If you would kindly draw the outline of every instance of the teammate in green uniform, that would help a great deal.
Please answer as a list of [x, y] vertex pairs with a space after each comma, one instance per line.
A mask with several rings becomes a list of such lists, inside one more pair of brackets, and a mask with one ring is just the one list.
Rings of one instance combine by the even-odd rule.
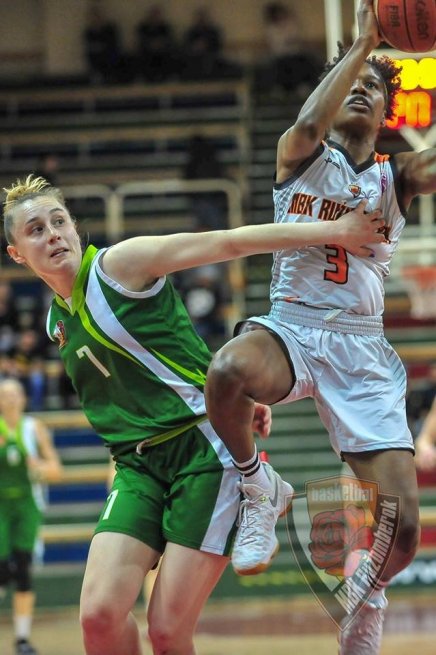
[[32, 590], [31, 567], [33, 553], [41, 520], [42, 498], [40, 481], [56, 481], [61, 476], [61, 466], [47, 429], [40, 420], [23, 414], [27, 402], [22, 384], [14, 379], [0, 380], [0, 591], [10, 583], [14, 583], [13, 611], [14, 629], [16, 640], [15, 651], [17, 655], [36, 655], [36, 651], [29, 641], [31, 629], [34, 603], [34, 594]]
[[[86, 655], [141, 655], [139, 632], [131, 613], [146, 574], [164, 553], [148, 610], [149, 635], [155, 655], [194, 655], [193, 634], [202, 608], [227, 564], [239, 505], [238, 476], [229, 454], [205, 417], [204, 385], [211, 354], [194, 330], [182, 303], [166, 275], [179, 270], [278, 249], [334, 242], [361, 256], [369, 256], [368, 244], [382, 241], [380, 211], [364, 214], [365, 204], [337, 221], [313, 224], [248, 226], [226, 231], [131, 238], [100, 252], [90, 245], [83, 254], [80, 239], [60, 191], [49, 186], [43, 179], [30, 177], [8, 189], [4, 210], [8, 252], [14, 261], [27, 266], [56, 293], [46, 322], [50, 338], [57, 341], [61, 355], [88, 419], [110, 448], [118, 471], [91, 544], [81, 596], [81, 618]], [[270, 408], [257, 404], [252, 428], [266, 436], [270, 427]]]

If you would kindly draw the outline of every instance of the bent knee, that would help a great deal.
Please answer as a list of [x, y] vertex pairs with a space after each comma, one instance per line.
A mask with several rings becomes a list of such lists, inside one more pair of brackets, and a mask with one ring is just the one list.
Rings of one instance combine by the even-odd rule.
[[208, 370], [208, 384], [211, 386], [218, 385], [221, 390], [227, 389], [232, 390], [243, 385], [245, 380], [249, 378], [250, 374], [248, 362], [242, 356], [237, 356], [231, 351], [222, 350], [217, 353], [212, 360]]
[[113, 627], [120, 624], [119, 623], [122, 618], [116, 608], [110, 604], [89, 604], [81, 608], [80, 617], [80, 622], [84, 633], [88, 635], [95, 634], [106, 634], [115, 628]]

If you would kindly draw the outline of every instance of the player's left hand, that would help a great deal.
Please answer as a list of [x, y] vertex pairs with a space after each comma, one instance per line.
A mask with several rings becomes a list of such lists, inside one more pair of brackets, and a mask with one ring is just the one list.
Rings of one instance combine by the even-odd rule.
[[415, 442], [415, 461], [417, 468], [423, 471], [430, 471], [436, 469], [436, 448], [434, 444], [429, 444], [426, 440], [422, 438], [418, 438]]
[[261, 438], [266, 439], [269, 435], [271, 430], [272, 422], [272, 414], [271, 409], [269, 406], [258, 403], [255, 403], [254, 416], [252, 425], [253, 431], [257, 432]]

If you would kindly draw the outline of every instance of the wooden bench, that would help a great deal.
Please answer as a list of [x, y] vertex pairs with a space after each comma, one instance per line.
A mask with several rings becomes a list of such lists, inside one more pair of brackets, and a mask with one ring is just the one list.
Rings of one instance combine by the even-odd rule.
[[64, 524], [44, 525], [40, 530], [39, 535], [45, 544], [59, 544], [85, 542], [89, 542], [92, 538], [95, 527], [95, 523], [80, 523], [76, 524]]

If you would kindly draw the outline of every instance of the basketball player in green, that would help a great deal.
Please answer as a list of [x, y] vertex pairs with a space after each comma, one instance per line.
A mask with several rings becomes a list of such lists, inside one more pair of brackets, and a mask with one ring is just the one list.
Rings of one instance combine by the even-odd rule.
[[[139, 632], [131, 612], [148, 571], [163, 557], [148, 609], [149, 635], [155, 655], [194, 655], [193, 634], [202, 608], [227, 565], [239, 504], [238, 475], [223, 444], [217, 437], [205, 415], [204, 386], [211, 354], [194, 330], [181, 301], [166, 275], [179, 270], [263, 252], [334, 242], [363, 257], [371, 254], [366, 244], [382, 242], [380, 211], [364, 214], [365, 203], [337, 221], [313, 224], [245, 226], [234, 230], [129, 239], [100, 252], [90, 245], [83, 254], [80, 239], [60, 191], [50, 186], [42, 179], [31, 176], [7, 190], [4, 213], [8, 253], [15, 262], [27, 266], [56, 293], [47, 320], [48, 335], [58, 343], [59, 351], [89, 421], [104, 440], [116, 462], [116, 477], [90, 547], [81, 600], [81, 619], [86, 655], [141, 655]], [[256, 405], [253, 429], [266, 436], [270, 428], [271, 412], [265, 405]]]
[[24, 414], [26, 399], [22, 384], [14, 379], [2, 379], [0, 383], [0, 593], [5, 590], [6, 585], [13, 584], [13, 620], [16, 643], [15, 650], [16, 655], [38, 655], [29, 640], [31, 631], [33, 611], [35, 597], [32, 588], [31, 566], [33, 553], [42, 516], [43, 498], [41, 482], [58, 480], [61, 474], [61, 466], [47, 429], [40, 420]]

